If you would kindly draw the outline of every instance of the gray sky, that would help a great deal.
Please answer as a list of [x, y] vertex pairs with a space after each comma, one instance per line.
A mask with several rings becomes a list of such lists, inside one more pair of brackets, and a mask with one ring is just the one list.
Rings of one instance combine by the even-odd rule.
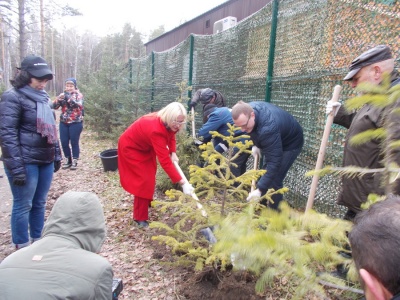
[[79, 0], [58, 0], [59, 3], [66, 4], [79, 10], [84, 15], [80, 17], [65, 17], [58, 21], [58, 25], [67, 28], [74, 27], [81, 31], [89, 30], [100, 36], [104, 36], [111, 33], [121, 32], [124, 24], [129, 23], [138, 31], [146, 35], [161, 25], [164, 25], [166, 32], [186, 22], [227, 1], [228, 0], [111, 0], [107, 1]]

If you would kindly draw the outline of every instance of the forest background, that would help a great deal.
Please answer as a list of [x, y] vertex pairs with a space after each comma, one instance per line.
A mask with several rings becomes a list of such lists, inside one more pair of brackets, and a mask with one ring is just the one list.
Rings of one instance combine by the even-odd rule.
[[[55, 74], [54, 80], [49, 83], [46, 89], [51, 96], [58, 94], [63, 91], [65, 79], [71, 77], [77, 78], [79, 87], [85, 92], [85, 86], [96, 84], [102, 85], [119, 82], [124, 79], [104, 74], [112, 68], [120, 71], [115, 73], [127, 77], [127, 71], [123, 71], [130, 58], [137, 58], [145, 55], [144, 40], [148, 36], [138, 31], [128, 23], [121, 28], [121, 32], [110, 34], [104, 37], [100, 37], [89, 31], [81, 33], [74, 28], [61, 30], [54, 25], [61, 18], [65, 16], [80, 16], [81, 14], [79, 10], [68, 5], [62, 6], [43, 0], [0, 0], [0, 35], [1, 57], [1, 91], [10, 87], [9, 79], [13, 77], [17, 67], [25, 56], [31, 54], [39, 55], [47, 60]], [[164, 26], [160, 26], [150, 31], [148, 38], [150, 40], [164, 33]], [[103, 74], [110, 82], [99, 82], [94, 79]]]

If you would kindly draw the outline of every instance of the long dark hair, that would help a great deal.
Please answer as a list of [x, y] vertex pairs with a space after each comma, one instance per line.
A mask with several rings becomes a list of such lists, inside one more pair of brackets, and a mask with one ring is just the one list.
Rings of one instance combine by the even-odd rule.
[[52, 74], [47, 75], [43, 77], [38, 78], [33, 76], [28, 72], [23, 70], [18, 70], [14, 78], [10, 80], [11, 85], [15, 88], [21, 88], [31, 83], [31, 79], [34, 78], [38, 79], [39, 80], [43, 80], [45, 79], [52, 80], [53, 76]]

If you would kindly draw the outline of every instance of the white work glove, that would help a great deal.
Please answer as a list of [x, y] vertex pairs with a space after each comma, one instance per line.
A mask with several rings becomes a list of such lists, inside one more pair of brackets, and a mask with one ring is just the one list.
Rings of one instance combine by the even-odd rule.
[[338, 111], [341, 106], [341, 103], [337, 101], [335, 102], [334, 102], [331, 100], [330, 99], [327, 103], [326, 108], [326, 114], [330, 114], [333, 110], [334, 107], [336, 107], [334, 116], [336, 116], [336, 115]]
[[246, 200], [249, 201], [253, 198], [257, 198], [261, 197], [261, 191], [258, 189], [257, 189], [253, 191], [249, 193], [249, 194]]
[[203, 144], [203, 142], [197, 139], [194, 139], [194, 144], [197, 146], [199, 146]]
[[179, 162], [179, 158], [177, 156], [175, 152], [174, 152], [172, 153], [171, 153], [170, 157], [172, 161], [173, 162], [177, 162], [178, 163]]
[[193, 191], [194, 193], [194, 189], [193, 187], [189, 182], [185, 182], [182, 186], [183, 193], [187, 195], [192, 195]]
[[252, 154], [255, 159], [257, 155], [259, 158], [261, 154], [261, 153], [259, 148], [256, 146], [252, 146]]

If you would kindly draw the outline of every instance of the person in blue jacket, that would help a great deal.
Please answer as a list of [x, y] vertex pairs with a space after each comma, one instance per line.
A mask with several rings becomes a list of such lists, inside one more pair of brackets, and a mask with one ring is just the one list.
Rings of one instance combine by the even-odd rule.
[[[205, 124], [199, 129], [198, 133], [198, 137], [203, 143], [207, 143], [212, 140], [213, 145], [215, 150], [220, 153], [223, 153], [228, 150], [228, 144], [221, 137], [217, 137], [213, 138], [210, 132], [215, 131], [225, 136], [230, 136], [229, 130], [228, 123], [233, 124], [231, 109], [224, 107], [219, 107], [215, 104], [211, 103], [205, 106], [204, 110], [204, 114], [207, 120]], [[246, 172], [246, 164], [249, 154], [245, 153], [241, 153], [238, 158], [233, 161], [238, 166], [236, 167], [232, 166], [231, 171], [234, 176], [238, 177]], [[233, 154], [234, 156], [239, 149], [235, 148]]]
[[[249, 135], [254, 145], [252, 149], [252, 153], [259, 153], [263, 158], [263, 167], [267, 172], [257, 181], [257, 189], [249, 193], [247, 200], [248, 201], [253, 197], [259, 197], [263, 195], [270, 189], [278, 190], [283, 187], [283, 182], [288, 171], [297, 157], [301, 152], [304, 141], [302, 127], [294, 117], [284, 110], [270, 103], [262, 101], [257, 101], [246, 103], [240, 100], [232, 109], [231, 113], [235, 125], [240, 128]], [[275, 194], [271, 197], [274, 203], [268, 203], [269, 207], [277, 210], [283, 198], [283, 194]]]

